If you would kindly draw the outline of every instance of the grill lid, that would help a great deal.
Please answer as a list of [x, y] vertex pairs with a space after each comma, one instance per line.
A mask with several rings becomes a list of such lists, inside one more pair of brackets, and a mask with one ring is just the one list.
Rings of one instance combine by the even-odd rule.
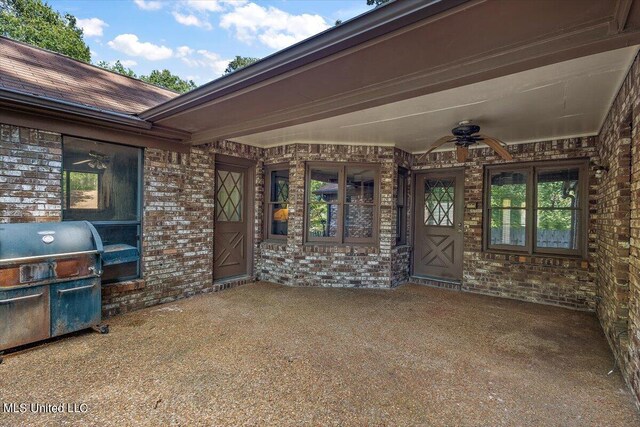
[[93, 225], [86, 221], [66, 221], [55, 223], [24, 223], [0, 224], [0, 263], [15, 261], [25, 258], [31, 258], [36, 257], [43, 258], [81, 252], [102, 252], [103, 248], [101, 239]]

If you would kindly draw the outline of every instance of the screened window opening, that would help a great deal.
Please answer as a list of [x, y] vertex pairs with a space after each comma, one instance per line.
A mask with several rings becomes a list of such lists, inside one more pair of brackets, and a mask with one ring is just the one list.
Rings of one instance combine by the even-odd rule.
[[487, 248], [510, 248], [531, 253], [554, 253], [584, 255], [586, 236], [586, 197], [587, 163], [583, 161], [574, 162], [556, 162], [556, 164], [535, 164], [508, 169], [501, 167], [487, 168], [488, 197], [487, 219], [485, 223]]
[[289, 171], [288, 166], [277, 165], [266, 168], [266, 192], [267, 204], [266, 208], [267, 238], [274, 239], [285, 239], [288, 233], [289, 205]]
[[330, 241], [340, 243], [360, 243], [373, 242], [377, 233], [377, 214], [378, 170], [376, 166], [352, 164], [346, 165], [336, 165], [314, 164], [309, 167], [307, 173], [307, 241]]
[[140, 271], [140, 237], [141, 231], [140, 210], [142, 150], [137, 148], [70, 137], [65, 137], [63, 141], [63, 166], [62, 181], [63, 199], [62, 214], [63, 220], [86, 220], [92, 222], [102, 239], [105, 249], [102, 282], [107, 283], [127, 280], [139, 277]]

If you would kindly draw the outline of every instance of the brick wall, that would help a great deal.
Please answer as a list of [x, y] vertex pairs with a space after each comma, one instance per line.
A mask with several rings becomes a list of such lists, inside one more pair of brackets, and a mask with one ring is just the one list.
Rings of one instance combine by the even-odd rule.
[[144, 155], [143, 222], [142, 265], [143, 279], [124, 283], [105, 285], [103, 289], [103, 310], [108, 316], [166, 302], [203, 292], [220, 289], [213, 285], [212, 267], [213, 229], [213, 160], [209, 153], [210, 147], [206, 146], [192, 149], [188, 155], [154, 149], [146, 149]]
[[[290, 168], [289, 199], [289, 235], [286, 241], [280, 242], [261, 241], [257, 266], [260, 279], [285, 284], [303, 286], [391, 287], [391, 252], [395, 244], [395, 203], [394, 194], [395, 176], [397, 167], [394, 158], [394, 149], [389, 147], [376, 147], [310, 144], [294, 144], [289, 146], [265, 149], [264, 159], [266, 164], [288, 163]], [[365, 245], [304, 244], [304, 209], [305, 165], [306, 161], [323, 161], [377, 163], [380, 167], [380, 185], [381, 201], [379, 213], [379, 244]]]
[[639, 143], [640, 133], [638, 127], [640, 123], [640, 62], [636, 58], [612, 105], [600, 132], [599, 153], [602, 159], [602, 164], [607, 170], [603, 173], [599, 191], [597, 231], [598, 238], [597, 255], [598, 264], [597, 277], [599, 303], [598, 315], [608, 340], [617, 358], [624, 375], [640, 400], [640, 199], [640, 160]]
[[[393, 181], [394, 207], [392, 214], [392, 220], [394, 240], [394, 244], [391, 253], [391, 286], [396, 286], [409, 281], [410, 275], [410, 268], [412, 248], [411, 246], [413, 238], [412, 233], [412, 220], [413, 198], [411, 197], [413, 190], [411, 169], [413, 164], [414, 156], [400, 149], [394, 149], [394, 162], [395, 164]], [[394, 205], [397, 203], [398, 191], [397, 185], [398, 167], [403, 167], [408, 171], [407, 184], [407, 203], [405, 212], [407, 216], [406, 223], [406, 245], [395, 245], [396, 237], [400, 232], [397, 228], [397, 210]]]
[[[489, 164], [506, 163], [487, 147], [469, 150], [469, 157], [464, 164], [458, 164], [453, 151], [432, 153], [425, 157], [417, 156], [413, 166], [413, 170], [429, 170], [455, 166], [464, 167], [465, 187], [463, 278], [461, 286], [463, 290], [542, 303], [546, 303], [581, 309], [594, 310], [596, 291], [593, 263], [589, 261], [570, 257], [528, 256], [483, 252], [483, 167]], [[597, 162], [596, 137], [589, 137], [515, 145], [509, 148], [516, 162], [585, 158], [590, 158], [589, 205], [591, 211], [597, 199], [597, 183], [595, 172]], [[590, 212], [588, 251], [591, 258], [595, 253], [594, 212]]]
[[[256, 160], [256, 179], [254, 187], [257, 204], [261, 203], [263, 190], [262, 165], [259, 160], [262, 154], [261, 149], [226, 141], [191, 148], [189, 155], [146, 148], [144, 166], [143, 248], [143, 279], [104, 286], [103, 291], [103, 310], [108, 316], [171, 301], [205, 292], [218, 291], [256, 280], [253, 272], [247, 277], [221, 282], [213, 282], [215, 158], [220, 154]], [[255, 249], [262, 235], [262, 215], [256, 210], [254, 229]]]
[[55, 133], [0, 124], [0, 187], [0, 222], [30, 222], [61, 221], [61, 189], [62, 147], [61, 136]]

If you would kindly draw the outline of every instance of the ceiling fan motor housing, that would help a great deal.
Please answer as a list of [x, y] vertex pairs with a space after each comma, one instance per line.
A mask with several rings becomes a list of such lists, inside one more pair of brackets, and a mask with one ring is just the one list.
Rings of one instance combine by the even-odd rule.
[[468, 146], [476, 143], [483, 139], [478, 136], [473, 136], [480, 131], [480, 127], [477, 125], [463, 122], [458, 126], [452, 129], [452, 133], [456, 139], [455, 144], [461, 146]]

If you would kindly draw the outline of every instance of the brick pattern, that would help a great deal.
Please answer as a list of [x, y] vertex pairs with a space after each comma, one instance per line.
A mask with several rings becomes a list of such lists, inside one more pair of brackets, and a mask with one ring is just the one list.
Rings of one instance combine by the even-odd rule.
[[598, 237], [597, 258], [598, 266], [597, 277], [599, 303], [598, 316], [624, 376], [640, 401], [640, 212], [640, 160], [638, 127], [640, 122], [640, 61], [636, 58], [613, 103], [601, 130], [599, 150], [603, 166], [609, 169], [603, 174], [599, 194], [597, 231]]
[[104, 286], [103, 301], [103, 311], [107, 316], [171, 301], [201, 292], [217, 290], [213, 285], [212, 271], [213, 223], [213, 194], [212, 185], [214, 173], [212, 158], [209, 154], [209, 146], [193, 148], [188, 155], [146, 148], [144, 158], [143, 257], [143, 279], [135, 281]]
[[60, 135], [55, 133], [0, 124], [0, 222], [35, 222], [60, 221], [62, 213], [61, 208], [61, 196], [62, 144]]
[[[483, 167], [489, 164], [506, 163], [489, 148], [478, 148], [470, 150], [467, 162], [463, 164], [458, 163], [453, 151], [431, 153], [426, 156], [417, 156], [413, 166], [414, 171], [435, 169], [455, 166], [464, 167], [465, 181], [464, 199], [465, 203], [464, 221], [463, 290], [535, 302], [559, 305], [573, 308], [591, 310], [595, 309], [596, 288], [593, 265], [588, 261], [569, 257], [523, 256], [483, 252]], [[591, 158], [589, 186], [589, 206], [595, 206], [597, 195], [597, 183], [595, 172], [597, 162], [596, 137], [587, 137], [516, 145], [509, 148], [514, 158], [513, 163], [519, 162], [584, 158]], [[595, 251], [594, 212], [590, 212], [589, 233], [589, 253], [592, 257]]]
[[396, 148], [394, 151], [394, 161], [396, 166], [394, 169], [393, 190], [394, 198], [394, 207], [397, 202], [398, 192], [397, 183], [398, 167], [404, 167], [409, 173], [407, 180], [407, 199], [406, 212], [407, 216], [406, 225], [406, 245], [397, 246], [395, 243], [400, 230], [396, 230], [397, 222], [397, 210], [393, 208], [392, 217], [394, 244], [391, 253], [391, 286], [397, 286], [410, 280], [410, 268], [412, 248], [412, 219], [413, 199], [411, 196], [413, 191], [411, 170], [413, 163], [414, 156], [402, 150]]
[[[260, 279], [285, 284], [303, 286], [367, 287], [391, 287], [391, 252], [395, 244], [395, 204], [394, 191], [396, 168], [393, 148], [377, 147], [310, 144], [294, 144], [289, 146], [265, 149], [264, 159], [266, 164], [288, 162], [290, 167], [289, 202], [289, 235], [286, 242], [261, 242], [258, 269]], [[353, 245], [341, 246], [329, 244], [304, 244], [304, 211], [305, 165], [306, 161], [321, 161], [377, 163], [380, 167], [380, 194], [381, 202], [379, 214], [379, 245]]]
[[[626, 349], [629, 362], [626, 371], [627, 378], [640, 403], [640, 133], [636, 127], [633, 134], [632, 151], [631, 207], [630, 224], [630, 260], [629, 295], [628, 314], [629, 318], [628, 325], [628, 345]], [[638, 68], [636, 63], [634, 68]]]
[[[106, 315], [112, 315], [167, 302], [205, 292], [219, 291], [255, 281], [254, 271], [246, 277], [223, 281], [213, 281], [214, 218], [214, 195], [215, 159], [218, 154], [256, 160], [254, 191], [257, 205], [261, 203], [263, 190], [262, 149], [225, 141], [220, 142], [192, 148], [188, 155], [153, 149], [145, 149], [144, 174], [143, 252], [143, 279], [105, 286], [103, 292], [103, 310]], [[256, 251], [262, 235], [262, 214], [258, 208], [255, 213], [254, 244]]]

